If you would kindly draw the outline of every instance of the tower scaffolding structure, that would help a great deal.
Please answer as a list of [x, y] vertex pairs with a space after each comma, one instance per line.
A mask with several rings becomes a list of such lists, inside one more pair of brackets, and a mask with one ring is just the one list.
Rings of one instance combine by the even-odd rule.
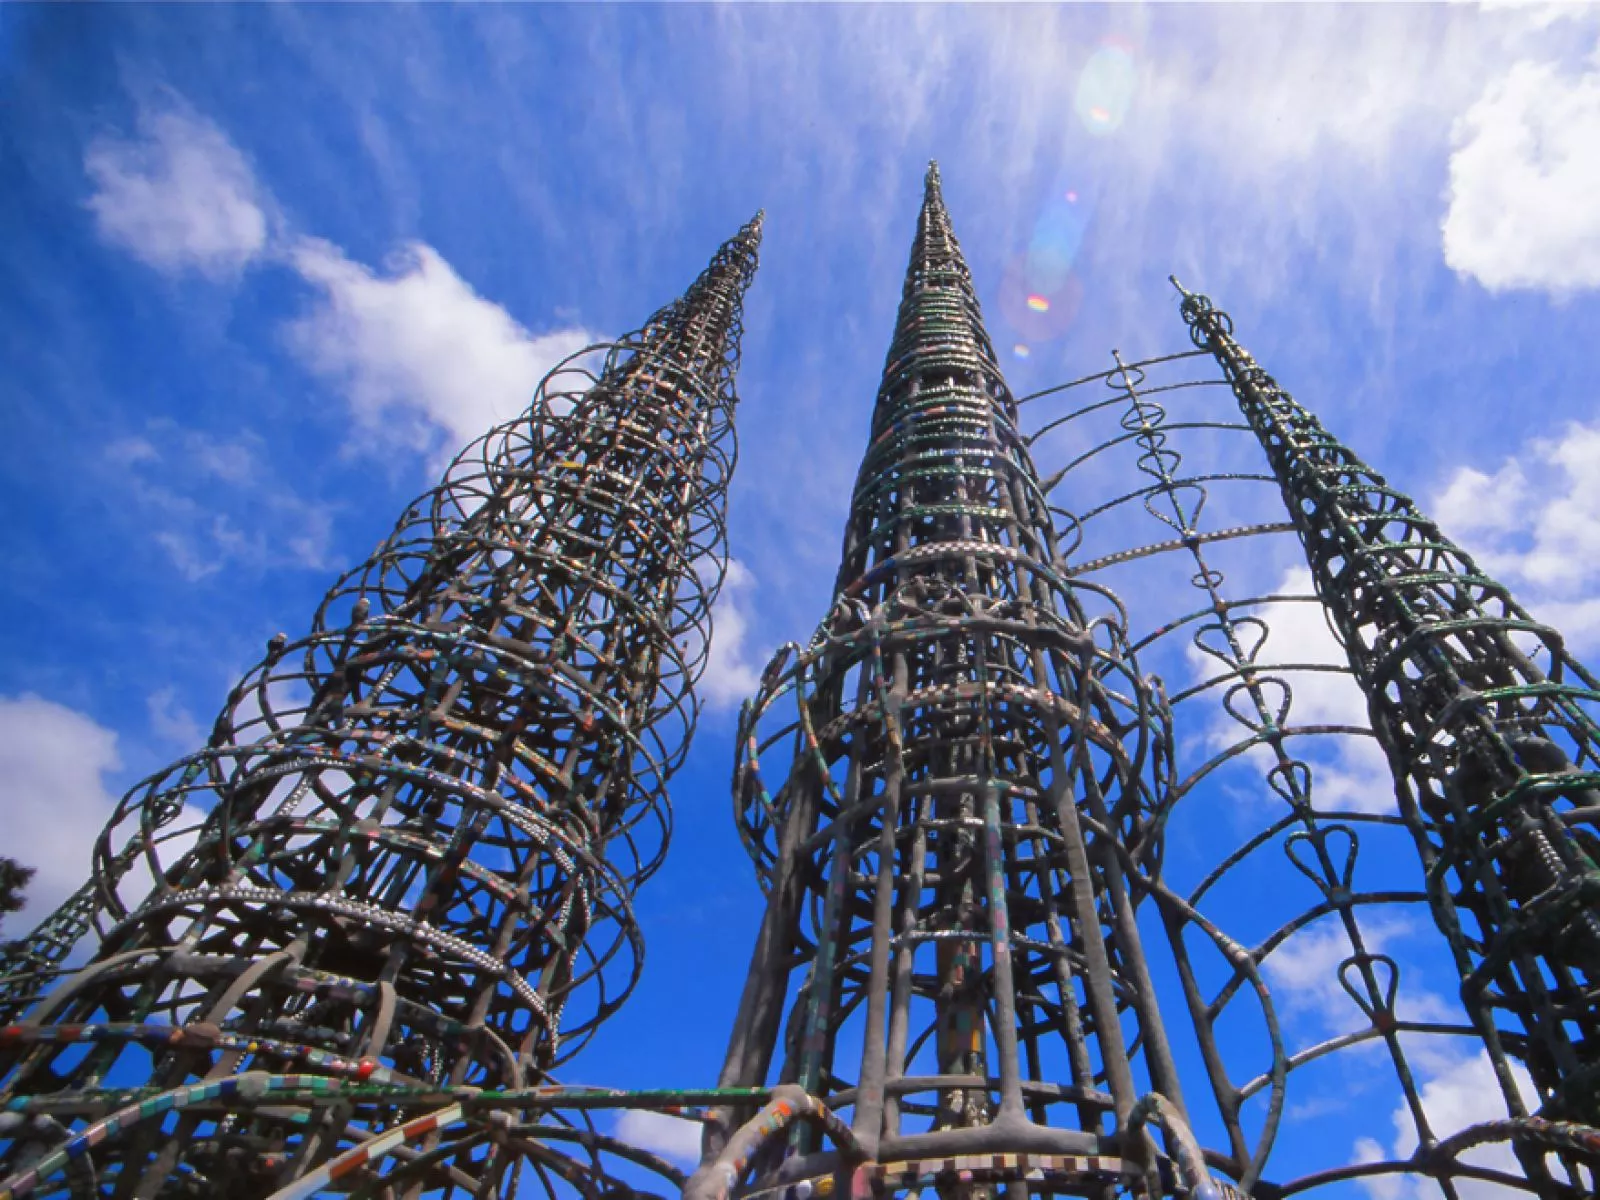
[[[1511, 1140], [1534, 1186], [1548, 1182], [1546, 1154], [1580, 1140], [1587, 1155], [1560, 1154], [1569, 1175], [1582, 1157], [1593, 1189], [1600, 1109], [1600, 775], [1599, 682], [1568, 650], [1560, 632], [1534, 618], [1408, 498], [1339, 441], [1236, 342], [1230, 317], [1173, 280], [1194, 345], [1215, 357], [1267, 459], [1310, 568], [1314, 587], [1367, 701], [1373, 734], [1389, 759], [1402, 821], [1415, 839], [1430, 908], [1460, 974], [1460, 998], [1491, 1059], [1509, 1114], [1498, 1138]], [[1525, 1070], [1537, 1095], [1524, 1098], [1511, 1063]]]
[[[1179, 287], [1193, 350], [1130, 362], [1018, 400], [1005, 384], [931, 165], [895, 329], [851, 503], [832, 607], [810, 641], [781, 648], [739, 718], [733, 808], [767, 901], [717, 1086], [659, 1092], [563, 1087], [555, 1077], [637, 980], [643, 948], [631, 901], [664, 855], [671, 818], [664, 784], [686, 754], [722, 563], [742, 297], [756, 266], [760, 216], [721, 249], [688, 292], [633, 335], [573, 357], [544, 380], [528, 412], [467, 448], [372, 557], [334, 585], [304, 639], [279, 638], [230, 696], [207, 747], [130, 791], [99, 842], [95, 877], [0, 968], [0, 1197], [554, 1196], [625, 1200], [681, 1189], [686, 1200], [1094, 1197], [1413, 1197], [1581, 1200], [1600, 1192], [1600, 774], [1596, 679], [1465, 552], [1281, 389], [1236, 342], [1228, 315]], [[622, 1109], [671, 1113], [703, 1124], [703, 1159], [694, 1174], [596, 1127], [594, 1112]], [[1022, 410], [1050, 396], [1070, 410], [1022, 432]], [[91, 930], [100, 950], [74, 973], [64, 963]], [[1069, 461], [1043, 480], [1033, 464], [1062, 446]]]
[[[833, 609], [809, 643], [781, 649], [742, 716], [734, 781], [736, 815], [768, 900], [718, 1086], [768, 1101], [712, 1099], [702, 1161], [685, 1199], [998, 1195], [1346, 1197], [1375, 1189], [1453, 1200], [1499, 1195], [1582, 1200], [1600, 1185], [1600, 1132], [1573, 1087], [1531, 1082], [1530, 1036], [1502, 1011], [1498, 1035], [1473, 1011], [1472, 963], [1415, 915], [1437, 909], [1440, 891], [1413, 803], [1396, 806], [1393, 744], [1368, 698], [1376, 678], [1338, 644], [1340, 600], [1295, 565], [1315, 506], [1283, 482], [1286, 469], [1234, 369], [1198, 329], [1193, 350], [1130, 362], [1017, 401], [1003, 384], [932, 169], [896, 328], [852, 502]], [[1577, 711], [1598, 697], [1570, 656], [1519, 697], [1559, 697], [1567, 704], [1535, 749], [1573, 842], [1589, 854], [1591, 742]], [[1527, 890], [1519, 904], [1544, 905], [1551, 953], [1570, 955], [1585, 935], [1580, 858], [1568, 892]], [[1571, 956], [1543, 969], [1568, 984], [1560, 1016], [1594, 1015], [1592, 974]], [[1023, 436], [1019, 411], [1051, 394], [1079, 403]], [[1068, 464], [1041, 482], [1032, 462], [1064, 445]]]
[[[1197, 1134], [1225, 1148], [1208, 1161], [1257, 1199], [1385, 1194], [1462, 1200], [1519, 1195], [1575, 1200], [1595, 1194], [1600, 1138], [1592, 1122], [1527, 1111], [1538, 1104], [1517, 1033], [1488, 1043], [1461, 1002], [1459, 964], [1430, 919], [1427, 881], [1350, 657], [1334, 636], [1271, 464], [1208, 348], [1130, 361], [1113, 350], [1111, 368], [1023, 398], [1034, 455], [1068, 459], [1043, 485], [1056, 518], [1065, 574], [1128, 596], [1134, 651], [1144, 669], [1159, 673], [1174, 732], [1176, 769], [1160, 803], [1161, 854], [1137, 853], [1130, 880], [1163, 931], [1147, 938]], [[1510, 1077], [1526, 1100], [1507, 1103], [1496, 1080]], [[1162, 941], [1172, 948], [1173, 976], [1160, 967]]]
[[853, 1196], [933, 1189], [941, 1195], [1220, 1195], [1185, 1121], [1182, 1090], [1147, 967], [1128, 876], [1136, 853], [1160, 854], [1152, 823], [1171, 771], [1171, 744], [1158, 691], [1137, 671], [1115, 596], [1064, 577], [1050, 515], [942, 199], [938, 168], [930, 167], [904, 291], [847, 524], [834, 606], [810, 642], [780, 650], [742, 716], [734, 787], [738, 823], [768, 898], [719, 1085], [733, 1089], [777, 1085], [764, 1109], [724, 1105], [710, 1125], [704, 1161], [684, 1193], [691, 1200], [849, 1188]]
[[561, 1088], [551, 1075], [627, 997], [643, 960], [632, 897], [661, 861], [671, 824], [665, 782], [683, 760], [697, 713], [692, 687], [705, 661], [707, 619], [725, 567], [725, 497], [732, 468], [742, 298], [757, 266], [760, 214], [719, 250], [691, 288], [633, 334], [568, 359], [542, 382], [528, 410], [467, 447], [369, 558], [332, 586], [303, 639], [274, 638], [265, 657], [232, 692], [206, 747], [132, 789], [98, 842], [92, 901], [82, 897], [12, 961], [13, 1003], [24, 1004], [92, 921], [100, 938], [96, 954], [0, 1033], [0, 1196], [300, 1197], [326, 1189], [372, 1195], [641, 1195], [611, 1172], [655, 1172], [668, 1190], [684, 1178], [674, 1166], [596, 1131], [588, 1111], [624, 1103], [609, 1092]]

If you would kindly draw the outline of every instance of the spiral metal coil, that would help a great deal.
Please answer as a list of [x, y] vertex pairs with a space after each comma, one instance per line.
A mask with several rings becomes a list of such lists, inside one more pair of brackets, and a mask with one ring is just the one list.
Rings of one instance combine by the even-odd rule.
[[[529, 1187], [591, 1195], [631, 1192], [606, 1171], [605, 1154], [660, 1168], [660, 1161], [616, 1145], [547, 1099], [534, 1109], [487, 1106], [473, 1096], [542, 1085], [629, 993], [643, 956], [630, 901], [661, 860], [670, 827], [665, 781], [683, 759], [697, 715], [692, 686], [705, 660], [708, 612], [721, 582], [742, 296], [756, 268], [760, 216], [724, 245], [686, 294], [629, 337], [571, 358], [543, 381], [528, 412], [468, 446], [372, 556], [332, 587], [303, 640], [278, 639], [231, 695], [206, 748], [138, 786], [122, 801], [98, 846], [94, 920], [101, 936], [97, 956], [0, 1037], [4, 1105], [0, 1195], [253, 1196], [329, 1173], [346, 1189], [479, 1195]], [[138, 862], [156, 885], [135, 895]], [[452, 1091], [435, 1111], [427, 1096]]]
[[[834, 608], [809, 644], [780, 650], [743, 713], [735, 781], [736, 820], [769, 897], [720, 1085], [759, 1086], [774, 1072], [780, 1086], [760, 1113], [728, 1109], [685, 1196], [702, 1200], [785, 1189], [802, 1196], [843, 1171], [855, 1196], [933, 1186], [942, 1195], [987, 1195], [1000, 1186], [1101, 1196], [1124, 1186], [1151, 1193], [1217, 1194], [1183, 1121], [1177, 1077], [1144, 959], [1122, 845], [1141, 840], [1169, 781], [1170, 749], [1159, 698], [1136, 670], [1114, 596], [1065, 576], [1046, 504], [942, 200], [937, 170], [931, 168], [898, 318], [847, 527]], [[1164, 1151], [1142, 1132], [1159, 1128]]]
[[1188, 1114], [1200, 1133], [1218, 1130], [1229, 1152], [1213, 1162], [1258, 1198], [1346, 1192], [1357, 1180], [1405, 1195], [1477, 1196], [1487, 1187], [1568, 1200], [1593, 1193], [1600, 1140], [1592, 1127], [1527, 1116], [1518, 1099], [1499, 1106], [1506, 1116], [1461, 1129], [1439, 1124], [1461, 1118], [1438, 1102], [1441, 1071], [1482, 1090], [1522, 1072], [1503, 1044], [1482, 1039], [1467, 1009], [1444, 993], [1459, 981], [1455, 959], [1427, 927], [1428, 888], [1350, 662], [1324, 626], [1324, 607], [1303, 567], [1296, 522], [1283, 513], [1277, 478], [1207, 348], [1114, 367], [1020, 402], [1056, 396], [1070, 411], [1041, 425], [1030, 442], [1071, 445], [1075, 456], [1046, 486], [1074, 496], [1104, 496], [1106, 481], [1142, 474], [1145, 482], [1075, 511], [1055, 508], [1073, 578], [1093, 578], [1130, 596], [1139, 661], [1167, 673], [1177, 744], [1175, 782], [1162, 801], [1166, 861], [1131, 846], [1135, 889], [1150, 896], [1172, 944], [1177, 977], [1169, 998], [1189, 1007], [1196, 1040], [1177, 1049], [1186, 1078], [1208, 1076], [1215, 1108], [1205, 1108], [1191, 1087]]

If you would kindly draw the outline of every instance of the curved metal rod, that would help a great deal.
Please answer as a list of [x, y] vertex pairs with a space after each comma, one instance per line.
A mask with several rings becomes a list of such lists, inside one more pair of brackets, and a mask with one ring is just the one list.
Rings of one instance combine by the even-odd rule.
[[684, 1187], [683, 1200], [726, 1200], [760, 1150], [798, 1121], [805, 1121], [814, 1125], [830, 1138], [850, 1165], [864, 1161], [865, 1155], [853, 1132], [823, 1104], [797, 1085], [787, 1084], [773, 1089], [769, 1103], [736, 1130], [718, 1156], [698, 1169]]

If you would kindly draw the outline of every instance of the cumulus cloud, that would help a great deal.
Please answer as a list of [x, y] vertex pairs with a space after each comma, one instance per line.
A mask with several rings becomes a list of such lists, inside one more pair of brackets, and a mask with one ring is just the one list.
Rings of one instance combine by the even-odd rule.
[[216, 279], [234, 276], [268, 249], [270, 221], [249, 163], [216, 125], [175, 102], [159, 108], [141, 106], [136, 117], [137, 133], [133, 137], [100, 136], [88, 145], [83, 165], [95, 189], [88, 202], [101, 237], [158, 270], [174, 274], [191, 271]]
[[320, 294], [317, 305], [290, 327], [290, 343], [309, 367], [341, 388], [366, 432], [393, 431], [401, 421], [402, 436], [414, 446], [433, 447], [439, 428], [448, 435], [447, 453], [526, 408], [539, 381], [557, 362], [595, 340], [579, 328], [534, 336], [498, 305], [481, 297], [431, 246], [413, 242], [394, 253], [381, 274], [347, 258], [339, 248], [323, 240], [306, 238], [296, 242], [289, 259], [293, 266]]
[[1490, 473], [1467, 467], [1459, 468], [1429, 506], [1444, 532], [1475, 556], [1489, 573], [1515, 589], [1518, 598], [1537, 617], [1558, 627], [1575, 647], [1588, 648], [1600, 641], [1600, 600], [1593, 597], [1600, 580], [1600, 498], [1591, 483], [1600, 473], [1600, 427], [1573, 423], [1556, 439], [1534, 439]]
[[1492, 83], [1453, 126], [1448, 209], [1442, 223], [1444, 259], [1452, 269], [1494, 291], [1519, 288], [1564, 292], [1600, 286], [1600, 210], [1592, 201], [1600, 186], [1600, 158], [1592, 150], [1600, 141], [1600, 57], [1587, 73], [1570, 73], [1554, 62], [1519, 61]]
[[[190, 271], [218, 280], [233, 278], [249, 263], [268, 260], [292, 269], [317, 295], [306, 313], [288, 326], [289, 342], [306, 364], [347, 397], [365, 440], [381, 432], [383, 442], [444, 455], [526, 407], [538, 382], [557, 362], [596, 339], [578, 327], [533, 335], [500, 306], [480, 296], [435, 249], [418, 241], [401, 246], [380, 273], [350, 259], [329, 241], [293, 233], [244, 156], [220, 129], [173, 96], [162, 107], [140, 106], [135, 137], [101, 135], [88, 146], [83, 165], [95, 188], [88, 202], [102, 237], [156, 269], [173, 274]], [[168, 531], [158, 536], [181, 570], [193, 579], [205, 576], [216, 563], [192, 537]], [[238, 482], [252, 463], [236, 454], [190, 457], [200, 469], [228, 482]], [[126, 464], [150, 460], [152, 447], [132, 439], [118, 445]]]
[[[0, 805], [1, 852], [37, 870], [26, 889], [24, 910], [6, 921], [5, 938], [22, 938], [88, 882], [92, 874], [94, 846], [105, 829], [120, 796], [107, 787], [107, 777], [122, 766], [117, 734], [84, 713], [30, 693], [0, 699]], [[170, 864], [193, 847], [206, 813], [186, 802], [158, 839], [161, 862]], [[118, 882], [117, 891], [130, 908], [142, 902], [155, 885], [146, 859], [140, 856]], [[152, 726], [159, 732], [162, 721], [193, 723], [165, 692], [150, 696]], [[129, 830], [125, 824], [116, 846], [125, 846]]]
[[612, 1134], [618, 1139], [684, 1165], [696, 1164], [700, 1160], [702, 1127], [699, 1122], [652, 1111], [627, 1109], [620, 1112]]
[[6, 837], [3, 852], [38, 870], [26, 892], [26, 908], [8, 922], [6, 932], [15, 938], [52, 912], [90, 877], [92, 848], [116, 802], [104, 778], [121, 765], [116, 734], [80, 712], [29, 693], [13, 697], [0, 697], [0, 778], [6, 780], [0, 803]]
[[[1433, 1133], [1441, 1139], [1475, 1124], [1507, 1116], [1503, 1096], [1486, 1052], [1475, 1056], [1459, 1059], [1423, 1080], [1419, 1095]], [[1354, 1162], [1365, 1163], [1407, 1159], [1417, 1150], [1418, 1138], [1409, 1108], [1402, 1102], [1393, 1112], [1394, 1139], [1387, 1145], [1373, 1137], [1359, 1137], [1354, 1146]], [[1360, 1180], [1374, 1200], [1430, 1200], [1440, 1195], [1437, 1185], [1422, 1177], [1377, 1176]], [[1523, 1175], [1510, 1148], [1502, 1143], [1480, 1146], [1461, 1155], [1461, 1161], [1502, 1171], [1518, 1179]], [[1460, 1200], [1492, 1200], [1526, 1195], [1523, 1191], [1476, 1180], [1460, 1180], [1455, 1184]], [[1524, 1102], [1536, 1109], [1536, 1093], [1530, 1077], [1520, 1064], [1512, 1063], [1512, 1072]]]
[[723, 589], [712, 611], [712, 634], [706, 666], [699, 685], [700, 694], [712, 708], [735, 706], [754, 694], [759, 684], [760, 673], [753, 650], [748, 641], [750, 630], [749, 599], [756, 582], [754, 576], [737, 560], [729, 559]]

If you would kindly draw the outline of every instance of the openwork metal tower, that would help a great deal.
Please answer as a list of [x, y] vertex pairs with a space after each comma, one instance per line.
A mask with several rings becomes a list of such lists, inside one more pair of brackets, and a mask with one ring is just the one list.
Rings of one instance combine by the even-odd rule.
[[[1313, 580], [1271, 461], [1208, 348], [1130, 362], [1113, 352], [1113, 368], [1018, 401], [1069, 409], [1039, 424], [1028, 440], [1038, 454], [1062, 447], [1068, 463], [1047, 482], [1069, 577], [1128, 595], [1140, 664], [1162, 673], [1175, 736], [1177, 769], [1159, 804], [1167, 853], [1140, 856], [1130, 879], [1164, 927], [1177, 974], [1160, 992], [1171, 1030], [1193, 1033], [1175, 1047], [1196, 1131], [1226, 1148], [1208, 1161], [1255, 1197], [1389, 1195], [1462, 1199], [1529, 1194], [1564, 1200], [1593, 1195], [1600, 1144], [1592, 1119], [1562, 1119], [1558, 1108], [1527, 1116], [1541, 1099], [1522, 1061], [1526, 1040], [1516, 1029], [1487, 1040], [1458, 995], [1463, 971], [1429, 918], [1430, 894], [1412, 823], [1395, 803], [1395, 783], [1350, 656], [1332, 634]], [[1181, 1004], [1192, 1018], [1185, 1027], [1170, 1016]]]
[[[1305, 551], [1314, 583], [1368, 703], [1372, 729], [1393, 770], [1400, 813], [1419, 850], [1430, 908], [1461, 976], [1461, 1000], [1491, 1057], [1510, 1117], [1500, 1136], [1512, 1140], [1533, 1185], [1549, 1182], [1544, 1150], [1586, 1140], [1591, 1188], [1600, 1118], [1600, 795], [1600, 730], [1593, 715], [1600, 684], [1566, 649], [1559, 632], [1535, 620], [1404, 495], [1333, 437], [1234, 341], [1231, 320], [1204, 297], [1183, 292], [1182, 312], [1195, 344], [1215, 356], [1264, 452]], [[1539, 1116], [1532, 1117], [1509, 1064], [1518, 1061], [1533, 1082]]]
[[856, 1195], [933, 1186], [943, 1195], [985, 1195], [995, 1187], [1101, 1196], [1125, 1187], [1150, 1194], [1216, 1194], [1183, 1120], [1180, 1086], [1139, 938], [1127, 848], [1143, 841], [1171, 763], [1160, 698], [1136, 670], [1114, 601], [1063, 578], [1049, 514], [942, 199], [938, 171], [931, 167], [899, 313], [848, 521], [834, 607], [808, 645], [786, 647], [771, 664], [743, 717], [734, 791], [740, 826], [769, 898], [720, 1083], [725, 1087], [781, 1086], [757, 1115], [728, 1105], [709, 1135], [707, 1159], [685, 1194], [695, 1200], [795, 1186], [801, 1195], [845, 1176]]
[[[631, 900], [664, 854], [670, 816], [663, 784], [686, 753], [723, 547], [742, 295], [754, 269], [760, 217], [723, 248], [685, 296], [628, 338], [567, 362], [543, 383], [530, 411], [466, 450], [374, 556], [332, 589], [305, 639], [279, 639], [231, 696], [207, 747], [133, 790], [99, 843], [96, 879], [9, 957], [0, 985], [0, 1070], [0, 1196], [552, 1196], [791, 1200], [937, 1193], [940, 1198], [1317, 1196], [1584, 1199], [1600, 1189], [1600, 683], [1408, 500], [1339, 443], [1256, 364], [1206, 297], [1181, 293], [1193, 350], [1130, 362], [1018, 400], [1004, 383], [931, 166], [897, 322], [851, 504], [832, 607], [809, 643], [782, 648], [741, 715], [734, 780], [735, 818], [768, 900], [717, 1086], [645, 1093], [561, 1086], [552, 1075], [629, 993], [641, 964]], [[694, 1175], [596, 1128], [595, 1109], [667, 1112], [703, 1123], [703, 1157]], [[92, 925], [100, 951], [51, 991], [66, 955]], [[1067, 463], [1042, 481], [1033, 463], [1061, 451]], [[1021, 428], [1048, 398], [1069, 410]]]
[[[852, 504], [833, 610], [809, 643], [779, 652], [741, 722], [735, 812], [769, 898], [689, 1200], [822, 1194], [980, 1196], [1349, 1196], [1366, 1188], [1453, 1200], [1516, 1194], [1571, 1200], [1595, 1194], [1600, 1157], [1594, 1093], [1595, 983], [1595, 682], [1560, 644], [1259, 371], [1203, 297], [1183, 302], [1197, 349], [1114, 368], [1017, 402], [1001, 380], [932, 170], [902, 306]], [[1021, 436], [1021, 404], [1088, 393], [1078, 407]], [[1031, 461], [1064, 447], [1068, 464], [1041, 483]]]
[[[580, 1111], [593, 1096], [554, 1088], [549, 1072], [573, 1053], [630, 991], [642, 954], [630, 900], [662, 859], [670, 819], [664, 783], [683, 758], [696, 715], [691, 688], [704, 660], [707, 612], [720, 584], [742, 297], [756, 267], [760, 216], [722, 247], [688, 292], [628, 337], [570, 360], [545, 380], [528, 411], [467, 448], [371, 557], [332, 587], [303, 639], [279, 638], [230, 696], [207, 747], [142, 784], [124, 799], [97, 849], [98, 895], [63, 919], [100, 923], [97, 955], [0, 1036], [5, 1109], [0, 1122], [0, 1195], [301, 1196], [326, 1186], [388, 1196], [632, 1192], [608, 1175], [607, 1154], [682, 1180], [675, 1168], [597, 1133]], [[23, 965], [37, 977], [52, 951]]]

